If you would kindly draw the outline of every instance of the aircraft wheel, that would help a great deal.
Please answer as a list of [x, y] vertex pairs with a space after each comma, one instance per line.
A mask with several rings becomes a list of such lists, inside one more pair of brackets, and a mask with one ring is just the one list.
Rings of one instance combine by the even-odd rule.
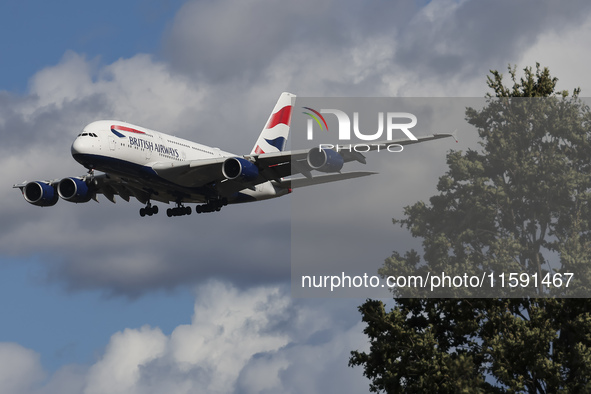
[[173, 215], [172, 209], [170, 208], [168, 208], [166, 212], [167, 212], [167, 216], [170, 217], [174, 216]]
[[152, 209], [153, 214], [158, 214], [159, 210], [158, 206], [153, 206]]
[[201, 205], [197, 205], [195, 209], [196, 213], [200, 214], [201, 213], [203, 212], [203, 209]]
[[190, 206], [186, 206], [184, 210], [185, 210], [185, 215], [191, 215], [192, 211], [191, 207]]
[[144, 217], [146, 215], [146, 211], [145, 208], [141, 208], [139, 211], [141, 217]]

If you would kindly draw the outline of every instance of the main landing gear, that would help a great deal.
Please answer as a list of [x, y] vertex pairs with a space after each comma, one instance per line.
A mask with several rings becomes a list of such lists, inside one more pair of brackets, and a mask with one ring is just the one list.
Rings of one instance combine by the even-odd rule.
[[193, 212], [190, 206], [184, 206], [180, 203], [177, 203], [177, 207], [173, 208], [168, 208], [167, 211], [167, 215], [168, 217], [189, 215]]
[[150, 202], [148, 202], [146, 206], [147, 207], [141, 208], [139, 212], [141, 217], [147, 216], [151, 216], [158, 213], [158, 206], [152, 206]]
[[206, 204], [196, 206], [196, 211], [198, 214], [203, 213], [208, 213], [213, 212], [220, 211], [222, 207], [228, 204], [228, 202], [226, 198], [221, 198], [223, 199], [213, 200], [210, 201]]
[[[198, 205], [196, 206], [195, 211], [198, 213], [207, 213], [220, 211], [223, 206], [228, 205], [228, 202], [226, 198], [214, 200], [209, 200], [206, 204]], [[179, 216], [191, 215], [192, 211], [191, 206], [184, 206], [181, 202], [177, 202], [177, 206], [173, 208], [168, 208], [166, 211], [168, 217]], [[158, 206], [152, 206], [149, 201], [146, 206], [140, 209], [140, 217], [156, 215], [159, 211]]]

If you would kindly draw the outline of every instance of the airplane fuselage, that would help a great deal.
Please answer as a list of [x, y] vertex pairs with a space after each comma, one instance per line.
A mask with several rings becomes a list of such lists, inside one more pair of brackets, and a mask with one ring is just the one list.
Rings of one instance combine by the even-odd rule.
[[[235, 154], [139, 126], [115, 120], [100, 120], [88, 124], [73, 142], [71, 149], [72, 157], [89, 170], [96, 170], [120, 177], [133, 179], [142, 178], [163, 186], [170, 185], [171, 181], [159, 177], [155, 168], [172, 167], [186, 162], [239, 157]], [[227, 198], [229, 204], [260, 200], [277, 197], [289, 193], [288, 189], [278, 187], [271, 182], [264, 182], [253, 187], [244, 189]], [[172, 182], [175, 190], [180, 188], [186, 192], [184, 197], [177, 200], [184, 202], [208, 202], [213, 196], [208, 187], [192, 187]], [[151, 199], [167, 202], [174, 199], [170, 196], [163, 196], [153, 195]]]
[[154, 163], [175, 163], [186, 161], [238, 156], [231, 153], [220, 150], [135, 125], [123, 122], [111, 120], [102, 120], [93, 122], [86, 126], [73, 142], [71, 150], [73, 158], [87, 168], [127, 176], [147, 171]]

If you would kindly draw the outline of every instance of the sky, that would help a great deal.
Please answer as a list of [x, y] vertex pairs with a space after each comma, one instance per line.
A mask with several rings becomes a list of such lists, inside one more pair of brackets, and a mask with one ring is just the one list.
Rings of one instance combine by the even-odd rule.
[[[365, 298], [293, 298], [290, 291], [292, 208], [306, 199], [318, 202], [308, 214], [317, 226], [342, 218], [355, 221], [359, 214], [375, 219], [370, 226], [356, 229], [369, 239], [381, 239], [358, 253], [374, 268], [394, 251], [418, 244], [402, 229], [391, 225], [391, 217], [402, 217], [403, 207], [434, 194], [437, 177], [443, 174], [446, 150], [473, 147], [474, 135], [461, 135], [459, 144], [420, 145], [388, 170], [386, 161], [370, 157], [364, 170], [382, 172], [376, 184], [362, 179], [298, 190], [299, 196], [225, 208], [216, 214], [171, 218], [161, 215], [140, 219], [138, 202], [60, 203], [46, 209], [27, 204], [11, 185], [27, 180], [57, 179], [86, 173], [70, 156], [71, 142], [85, 125], [97, 119], [119, 119], [238, 153], [248, 153], [281, 92], [288, 91], [304, 97], [483, 97], [487, 91], [486, 76], [491, 68], [506, 73], [509, 63], [521, 69], [539, 62], [559, 78], [558, 89], [581, 87], [583, 97], [591, 90], [587, 67], [590, 63], [591, 5], [586, 2], [432, 1], [405, 2], [330, 0], [281, 3], [265, 0], [85, 2], [63, 1], [50, 3], [32, 0], [0, 5], [0, 181], [0, 222], [0, 393], [31, 394], [67, 393], [275, 393], [368, 392], [370, 386], [361, 369], [347, 367], [350, 350], [368, 350], [357, 308]], [[394, 179], [386, 194], [376, 185]], [[328, 250], [317, 250], [326, 259], [335, 258]]]

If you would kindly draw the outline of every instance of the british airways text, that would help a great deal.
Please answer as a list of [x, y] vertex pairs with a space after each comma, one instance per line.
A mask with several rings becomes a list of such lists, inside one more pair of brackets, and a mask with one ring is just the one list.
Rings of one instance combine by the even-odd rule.
[[173, 148], [169, 148], [162, 144], [154, 144], [153, 142], [149, 141], [143, 139], [129, 136], [129, 140], [131, 145], [136, 146], [143, 149], [148, 149], [152, 151], [156, 151], [162, 154], [175, 157], [179, 157], [178, 149]]

